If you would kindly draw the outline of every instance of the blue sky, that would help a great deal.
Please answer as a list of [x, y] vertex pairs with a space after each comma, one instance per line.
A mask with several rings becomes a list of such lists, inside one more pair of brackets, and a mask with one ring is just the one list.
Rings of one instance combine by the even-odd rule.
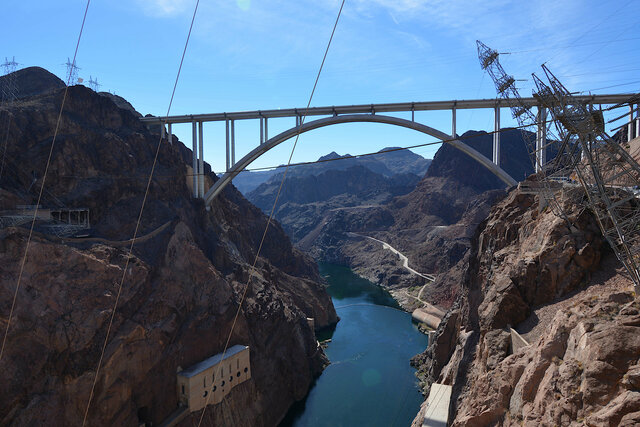
[[[504, 0], [347, 0], [312, 105], [318, 106], [367, 103], [493, 98], [496, 92], [489, 77], [479, 68], [474, 40], [479, 39], [501, 52], [513, 52], [500, 58], [507, 72], [521, 79], [521, 94], [531, 95], [530, 75], [545, 61], [570, 90], [617, 93], [640, 91], [640, 37], [636, 18], [640, 15], [640, 0], [553, 0], [510, 1]], [[300, 107], [306, 104], [340, 4], [339, 0], [228, 0], [201, 0], [171, 113], [180, 114]], [[193, 10], [196, 0], [92, 0], [77, 58], [81, 78], [96, 77], [102, 88], [127, 98], [140, 113], [165, 114]], [[51, 1], [7, 0], [3, 2], [3, 24], [0, 28], [0, 58], [15, 56], [21, 66], [39, 65], [64, 78], [66, 57], [72, 57], [86, 1], [82, 0]], [[430, 141], [423, 135], [407, 130], [373, 124], [352, 124], [324, 128], [301, 136], [293, 161], [310, 161], [330, 151], [355, 154], [379, 150], [384, 147], [411, 145]], [[224, 132], [221, 124], [206, 124], [205, 129], [205, 159], [219, 172], [223, 166]], [[458, 113], [458, 134], [468, 129], [492, 129], [492, 111], [475, 110]], [[259, 135], [257, 120], [236, 124], [238, 159], [256, 145]], [[253, 163], [252, 168], [285, 163], [292, 145], [289, 141]], [[450, 131], [450, 116], [444, 112], [417, 113], [417, 120], [444, 131]], [[270, 120], [270, 136], [294, 125], [292, 119]], [[190, 125], [175, 126], [174, 133], [189, 144]], [[426, 157], [432, 157], [438, 146], [413, 150]], [[512, 124], [505, 109], [502, 126]]]

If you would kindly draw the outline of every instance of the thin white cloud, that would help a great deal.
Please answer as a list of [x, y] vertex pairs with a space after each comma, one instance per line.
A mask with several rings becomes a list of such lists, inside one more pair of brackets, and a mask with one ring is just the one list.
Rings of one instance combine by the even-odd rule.
[[165, 17], [178, 15], [184, 13], [189, 7], [193, 7], [195, 4], [193, 0], [136, 0], [137, 2], [145, 13], [150, 16]]

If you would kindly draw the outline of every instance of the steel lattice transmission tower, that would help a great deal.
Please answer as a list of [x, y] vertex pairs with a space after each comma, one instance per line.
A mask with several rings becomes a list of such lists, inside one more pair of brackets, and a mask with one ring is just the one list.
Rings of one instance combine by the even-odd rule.
[[66, 64], [65, 62], [64, 66], [65, 64], [67, 68], [67, 86], [75, 85], [77, 83], [78, 79], [78, 71], [81, 69], [76, 65], [75, 60], [72, 63], [68, 57]]
[[539, 183], [540, 183], [539, 193], [557, 216], [569, 221], [567, 216], [555, 196], [558, 185], [556, 182], [551, 182], [549, 178], [563, 178], [568, 176], [569, 168], [556, 164], [551, 168], [547, 161], [547, 153], [552, 155], [558, 151], [558, 138], [554, 135], [547, 117], [546, 108], [538, 108], [537, 112], [532, 111], [532, 106], [525, 103], [516, 88], [516, 79], [505, 72], [499, 61], [499, 53], [478, 40], [477, 42], [478, 55], [482, 69], [488, 73], [494, 82], [499, 97], [504, 100], [510, 108], [513, 118], [517, 121]]
[[98, 92], [100, 86], [102, 86], [98, 83], [98, 79], [96, 78], [95, 80], [91, 75], [88, 83], [90, 88], [95, 92]]
[[11, 122], [11, 115], [10, 111], [11, 107], [17, 98], [18, 91], [15, 72], [19, 64], [15, 60], [15, 56], [10, 60], [5, 57], [5, 62], [1, 65], [3, 72], [3, 77], [0, 86], [0, 109], [7, 107], [5, 115], [0, 113], [0, 141], [1, 145], [0, 174], [0, 180], [4, 174], [6, 159], [6, 153], [8, 144], [9, 130]]
[[635, 191], [640, 183], [640, 166], [628, 152], [605, 132], [603, 113], [577, 101], [544, 64], [542, 67], [549, 85], [533, 74], [537, 90], [534, 95], [551, 113], [559, 133], [563, 136], [563, 152], [574, 161], [574, 171], [586, 194], [589, 207], [594, 213], [604, 236], [633, 280], [636, 294], [640, 296], [640, 202], [636, 197]]
[[[555, 212], [568, 219], [555, 195], [557, 184], [551, 180], [555, 177], [577, 177], [584, 191], [589, 208], [593, 211], [603, 235], [633, 280], [636, 295], [640, 295], [640, 203], [636, 198], [635, 190], [640, 182], [640, 165], [617, 143], [605, 133], [602, 111], [594, 111], [592, 106], [578, 102], [546, 66], [542, 66], [549, 85], [533, 74], [533, 78], [537, 89], [533, 96], [541, 103], [536, 116], [522, 100], [515, 86], [515, 79], [504, 71], [498, 60], [499, 53], [478, 41], [478, 53], [482, 68], [490, 74], [500, 97], [506, 100], [521, 129], [537, 127], [539, 132], [545, 132], [544, 138], [535, 138], [538, 143], [534, 144], [531, 132], [522, 132], [539, 179], [545, 186], [544, 197], [548, 199]], [[546, 119], [546, 109], [550, 112], [556, 132], [553, 132]], [[547, 163], [545, 157], [549, 150], [553, 156], [553, 160]], [[551, 134], [549, 142], [545, 138]]]
[[16, 70], [19, 64], [15, 61], [15, 56], [10, 60], [5, 57], [5, 62], [0, 65], [2, 68], [4, 77], [3, 79], [3, 83], [0, 88], [1, 92], [2, 106], [6, 102], [11, 102], [16, 97], [17, 91], [15, 75], [13, 74]]

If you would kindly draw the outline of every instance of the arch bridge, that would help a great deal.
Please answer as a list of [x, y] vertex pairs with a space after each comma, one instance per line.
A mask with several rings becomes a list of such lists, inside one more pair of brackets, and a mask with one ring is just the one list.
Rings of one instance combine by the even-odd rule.
[[[204, 199], [208, 206], [232, 179], [259, 157], [281, 143], [299, 134], [330, 125], [359, 122], [382, 123], [412, 129], [434, 137], [460, 150], [480, 163], [504, 182], [506, 186], [516, 185], [516, 181], [500, 167], [500, 116], [502, 108], [510, 108], [505, 99], [482, 99], [478, 100], [460, 100], [359, 105], [285, 109], [170, 116], [159, 117], [153, 116], [140, 118], [143, 123], [160, 125], [163, 138], [172, 134], [172, 124], [192, 124], [193, 158], [193, 196]], [[492, 109], [494, 113], [493, 156], [489, 159], [457, 138], [456, 129], [456, 113], [457, 109]], [[225, 121], [226, 134], [226, 173], [205, 193], [204, 181], [203, 132], [203, 122]], [[238, 161], [235, 160], [235, 124], [236, 120], [258, 120], [260, 125], [259, 145]], [[451, 111], [451, 133], [446, 133], [415, 121], [415, 111]], [[536, 163], [538, 168], [545, 164], [543, 148], [546, 140], [546, 111], [535, 98], [524, 98], [522, 102], [538, 109], [538, 130], [536, 134], [536, 151], [541, 156]], [[596, 104], [603, 105], [626, 103], [632, 95], [628, 94], [614, 94], [610, 95], [592, 95], [576, 97], [578, 101], [592, 105]], [[295, 126], [270, 138], [268, 137], [268, 119], [287, 118], [295, 118]], [[411, 119], [404, 119], [379, 113], [404, 113], [411, 113]], [[320, 118], [308, 121], [302, 117], [320, 116]], [[633, 107], [629, 113], [632, 122]], [[636, 134], [640, 128], [639, 123], [636, 127]], [[640, 123], [640, 118], [634, 119]]]

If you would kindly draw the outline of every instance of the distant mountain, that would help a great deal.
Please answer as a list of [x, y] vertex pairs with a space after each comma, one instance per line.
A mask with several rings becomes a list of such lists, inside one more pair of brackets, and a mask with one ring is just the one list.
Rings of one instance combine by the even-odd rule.
[[[423, 177], [429, 167], [432, 159], [426, 159], [421, 156], [410, 151], [394, 147], [388, 147], [381, 150], [376, 154], [369, 156], [354, 158], [349, 154], [342, 155], [332, 152], [318, 159], [319, 163], [306, 165], [292, 166], [288, 172], [289, 177], [296, 176], [302, 176], [319, 175], [330, 170], [345, 170], [355, 166], [362, 166], [378, 174], [388, 177], [398, 174], [412, 174]], [[265, 183], [277, 175], [281, 176], [284, 170], [282, 166], [274, 170], [253, 172], [242, 172], [233, 180], [233, 184], [246, 196], [261, 184]]]
[[275, 175], [281, 173], [281, 169], [274, 169], [272, 170], [258, 171], [254, 172], [250, 171], [243, 171], [233, 179], [233, 185], [245, 196], [260, 185], [268, 180]]
[[[377, 206], [390, 202], [394, 197], [406, 194], [413, 190], [426, 171], [431, 161], [407, 150], [384, 148], [383, 153], [357, 158], [332, 152], [319, 158], [319, 163], [297, 166], [290, 169], [280, 195], [275, 216], [295, 243], [303, 239], [309, 240], [315, 230], [323, 224], [324, 219], [333, 212], [347, 208], [355, 208]], [[250, 201], [267, 213], [271, 210], [284, 172], [277, 172], [265, 182], [246, 194]]]

